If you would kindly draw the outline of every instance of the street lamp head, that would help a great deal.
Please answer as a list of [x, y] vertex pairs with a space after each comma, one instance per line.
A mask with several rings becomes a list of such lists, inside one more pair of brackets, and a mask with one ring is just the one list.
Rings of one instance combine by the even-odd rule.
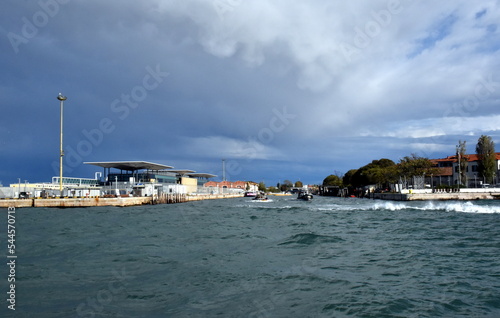
[[60, 92], [57, 98], [57, 99], [61, 101], [64, 101], [68, 98], [65, 96], [63, 96]]

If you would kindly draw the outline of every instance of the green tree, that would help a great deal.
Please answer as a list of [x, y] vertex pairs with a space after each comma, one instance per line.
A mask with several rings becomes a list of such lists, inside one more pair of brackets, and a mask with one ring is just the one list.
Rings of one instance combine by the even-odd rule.
[[352, 169], [345, 173], [342, 179], [342, 182], [344, 186], [352, 186], [352, 179], [353, 177], [356, 173], [358, 169]]
[[467, 169], [469, 158], [466, 153], [466, 141], [460, 141], [459, 139], [459, 143], [456, 147], [456, 155], [458, 163], [459, 171], [459, 184], [467, 184], [466, 177], [467, 179]]
[[323, 180], [323, 185], [326, 186], [337, 186], [341, 187], [342, 185], [342, 180], [339, 176], [335, 175], [331, 174], [333, 175], [330, 175]]
[[296, 188], [300, 188], [303, 187], [303, 183], [300, 181], [296, 181], [294, 185]]
[[288, 191], [289, 190], [293, 187], [293, 183], [289, 180], [284, 180], [283, 184], [281, 185], [280, 190], [284, 192], [284, 191]]
[[268, 188], [267, 191], [273, 193], [279, 192], [278, 188], [272, 186]]
[[388, 186], [390, 182], [394, 182], [397, 175], [397, 171], [395, 163], [392, 160], [383, 158], [379, 160], [374, 160], [370, 163], [358, 169], [352, 174], [351, 181], [351, 185], [355, 187], [365, 186], [372, 184], [377, 184], [381, 186]]
[[493, 142], [490, 136], [482, 135], [478, 140], [476, 147], [476, 152], [478, 156], [478, 171], [480, 175], [484, 178], [487, 183], [491, 183], [494, 179], [496, 168], [495, 170], [496, 160], [495, 147]]
[[258, 188], [259, 191], [265, 192], [266, 190], [266, 186], [264, 182], [260, 182]]
[[438, 169], [434, 168], [432, 163], [429, 159], [424, 157], [420, 157], [415, 154], [411, 154], [410, 156], [406, 156], [399, 161], [398, 168], [399, 175], [409, 178], [416, 176], [429, 175], [438, 173]]

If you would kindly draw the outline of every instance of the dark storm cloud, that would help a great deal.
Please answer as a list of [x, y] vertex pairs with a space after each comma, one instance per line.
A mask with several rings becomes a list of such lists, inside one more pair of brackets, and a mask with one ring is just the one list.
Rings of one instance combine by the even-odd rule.
[[218, 171], [222, 157], [236, 162], [240, 168], [234, 179], [245, 178], [254, 180], [301, 179], [306, 182], [318, 182], [334, 171], [348, 171], [380, 157], [396, 159], [412, 152], [425, 151], [431, 157], [451, 155], [457, 141], [442, 137], [453, 136], [475, 142], [481, 133], [497, 136], [498, 103], [500, 92], [498, 23], [500, 12], [497, 1], [442, 1], [438, 4], [428, 1], [315, 1], [291, 3], [286, 1], [113, 1], [41, 0], [32, 2], [7, 1], [0, 15], [1, 85], [0, 141], [4, 182], [13, 182], [19, 177], [42, 181], [54, 176], [54, 164], [58, 159], [59, 106], [56, 96], [60, 92], [68, 96], [65, 106], [65, 137], [67, 170], [71, 175], [89, 177], [95, 169], [81, 165], [83, 161], [118, 160], [149, 160], [200, 171]]

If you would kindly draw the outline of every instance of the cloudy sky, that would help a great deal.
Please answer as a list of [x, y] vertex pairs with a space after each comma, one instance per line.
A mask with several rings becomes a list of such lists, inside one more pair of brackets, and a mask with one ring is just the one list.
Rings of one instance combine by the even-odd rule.
[[81, 164], [87, 161], [141, 160], [161, 163], [180, 168], [222, 175], [221, 159], [226, 159], [227, 179], [262, 181], [269, 185], [285, 180], [319, 183], [330, 174], [360, 167], [375, 159], [388, 158], [396, 161], [412, 152], [432, 159], [453, 155], [459, 140], [467, 140], [468, 152], [473, 153], [480, 134], [491, 135], [496, 143], [500, 143], [500, 1], [431, 0], [357, 0], [353, 1], [325, 0], [294, 1], [284, 0], [146, 0], [142, 1], [42, 0], [38, 1], [4, 0], [0, 14], [0, 108], [0, 179], [5, 186], [20, 179], [32, 182], [48, 181], [58, 174], [59, 142], [59, 103], [56, 97], [60, 92], [68, 98], [64, 105], [65, 176], [92, 177], [99, 168]]

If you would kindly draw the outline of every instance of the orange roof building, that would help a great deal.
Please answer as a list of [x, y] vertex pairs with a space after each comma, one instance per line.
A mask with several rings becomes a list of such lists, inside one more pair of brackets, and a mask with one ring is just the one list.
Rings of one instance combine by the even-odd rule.
[[[458, 176], [459, 172], [458, 167], [458, 157], [454, 155], [439, 159], [429, 159], [435, 165], [433, 166], [439, 169], [440, 173], [433, 176], [433, 185], [440, 184], [443, 180], [444, 176], [448, 182], [454, 185], [458, 183]], [[479, 173], [478, 166], [479, 158], [477, 154], [466, 154], [461, 160], [467, 159], [468, 163], [466, 170], [466, 180], [462, 182], [470, 187], [476, 187], [483, 184], [482, 176]], [[495, 184], [500, 180], [499, 170], [500, 172], [500, 153], [496, 153], [496, 163]]]

